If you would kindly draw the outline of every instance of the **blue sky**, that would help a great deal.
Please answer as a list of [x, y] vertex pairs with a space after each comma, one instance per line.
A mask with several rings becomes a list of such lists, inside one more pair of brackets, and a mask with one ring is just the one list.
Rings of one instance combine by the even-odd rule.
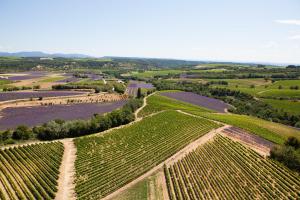
[[289, 63], [300, 63], [300, 0], [212, 0], [208, 1], [200, 0], [96, 0], [0, 0], [0, 51], [42, 51], [52, 53], [56, 52], [69, 53], [82, 53], [97, 56], [125, 56], [171, 58], [202, 60], [245, 61], [255, 61]]

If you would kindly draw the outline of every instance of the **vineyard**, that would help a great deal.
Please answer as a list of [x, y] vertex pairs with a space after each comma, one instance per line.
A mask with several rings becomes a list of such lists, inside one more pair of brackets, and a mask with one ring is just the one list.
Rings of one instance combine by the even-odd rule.
[[190, 116], [174, 111], [166, 111], [144, 119], [130, 126], [112, 131], [104, 135], [98, 136], [79, 138], [74, 141], [77, 148], [77, 158], [75, 162], [76, 174], [76, 191], [78, 199], [98, 199], [104, 197], [140, 176], [165, 160], [190, 143], [211, 130], [218, 127], [218, 125], [205, 119], [201, 119]]
[[58, 142], [53, 143], [29, 145], [21, 147], [9, 148], [4, 150], [0, 150], [0, 199], [54, 199], [57, 188], [57, 181], [59, 173], [59, 169], [61, 162], [64, 149], [62, 143]]
[[265, 159], [253, 151], [227, 138], [217, 135], [213, 141], [207, 143], [202, 146], [197, 148], [194, 152], [190, 153], [184, 158], [173, 165], [164, 168], [170, 197], [170, 199], [260, 199], [300, 199], [300, 178], [298, 174], [295, 174], [280, 164], [269, 159]]

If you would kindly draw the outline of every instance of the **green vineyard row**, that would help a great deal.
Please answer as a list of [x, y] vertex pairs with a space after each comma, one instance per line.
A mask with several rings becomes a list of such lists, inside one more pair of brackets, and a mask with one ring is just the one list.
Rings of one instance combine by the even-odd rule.
[[250, 149], [243, 146], [239, 143], [219, 135], [216, 135], [214, 140], [199, 147], [181, 160], [170, 166], [164, 168], [169, 194], [171, 200], [178, 199], [300, 199], [300, 176], [278, 163], [266, 158], [262, 157]]
[[118, 129], [104, 135], [100, 136], [80, 138], [76, 139], [75, 143], [77, 147], [77, 158], [75, 163], [76, 171], [76, 191], [78, 199], [98, 199], [108, 195], [162, 162], [190, 143], [211, 130], [219, 126], [215, 123], [205, 119], [201, 119], [182, 114], [176, 111], [166, 111], [144, 119], [128, 127]]
[[32, 200], [39, 199], [54, 199], [57, 188], [57, 181], [59, 173], [59, 168], [61, 163], [64, 150], [63, 144], [60, 142], [55, 142], [51, 143], [43, 143], [10, 148], [4, 150], [0, 150], [0, 199], [28, 199]]

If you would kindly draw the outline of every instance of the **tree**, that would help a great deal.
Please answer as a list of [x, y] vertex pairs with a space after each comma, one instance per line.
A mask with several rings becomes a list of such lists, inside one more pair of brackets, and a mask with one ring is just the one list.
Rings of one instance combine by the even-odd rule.
[[300, 147], [300, 143], [298, 139], [292, 136], [290, 137], [285, 141], [284, 145], [289, 146], [291, 146], [295, 148], [296, 149], [298, 149]]
[[1, 140], [4, 141], [8, 139], [9, 139], [10, 135], [11, 135], [11, 131], [9, 129], [1, 133]]
[[137, 94], [137, 98], [142, 98], [142, 93], [141, 88], [138, 88]]
[[26, 140], [30, 138], [32, 134], [32, 132], [28, 127], [24, 125], [21, 125], [17, 127], [13, 133], [12, 136], [13, 139], [19, 140], [21, 139]]

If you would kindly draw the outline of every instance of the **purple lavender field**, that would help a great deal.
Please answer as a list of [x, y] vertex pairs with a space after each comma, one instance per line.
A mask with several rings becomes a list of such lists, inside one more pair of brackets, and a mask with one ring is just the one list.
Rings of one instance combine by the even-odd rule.
[[127, 86], [130, 88], [138, 88], [136, 89], [141, 88], [150, 89], [154, 88], [152, 84], [150, 83], [131, 83]]
[[15, 128], [19, 125], [26, 125], [31, 127], [37, 125], [45, 123], [55, 119], [71, 120], [78, 119], [86, 119], [90, 118], [94, 114], [101, 114], [113, 111], [114, 110], [123, 106], [127, 101], [123, 100], [125, 101], [121, 101], [106, 103], [95, 103], [77, 104], [63, 105], [41, 106], [29, 107], [7, 108], [3, 109], [0, 114], [2, 116], [0, 119], [0, 130], [4, 130], [9, 128], [11, 129]]
[[30, 79], [43, 77], [47, 75], [49, 73], [45, 72], [34, 71], [33, 71], [26, 72], [26, 75], [22, 76], [19, 75], [13, 76], [8, 77], [8, 80], [15, 81], [27, 80]]
[[33, 91], [27, 92], [17, 91], [15, 92], [0, 92], [0, 101], [4, 101], [20, 99], [38, 98], [41, 97], [53, 97], [64, 96], [68, 96], [84, 94], [84, 92], [72, 91]]
[[222, 101], [220, 100], [204, 96], [199, 95], [191, 92], [162, 92], [161, 95], [172, 98], [189, 103], [207, 108], [224, 114], [226, 108], [227, 110], [230, 106]]

